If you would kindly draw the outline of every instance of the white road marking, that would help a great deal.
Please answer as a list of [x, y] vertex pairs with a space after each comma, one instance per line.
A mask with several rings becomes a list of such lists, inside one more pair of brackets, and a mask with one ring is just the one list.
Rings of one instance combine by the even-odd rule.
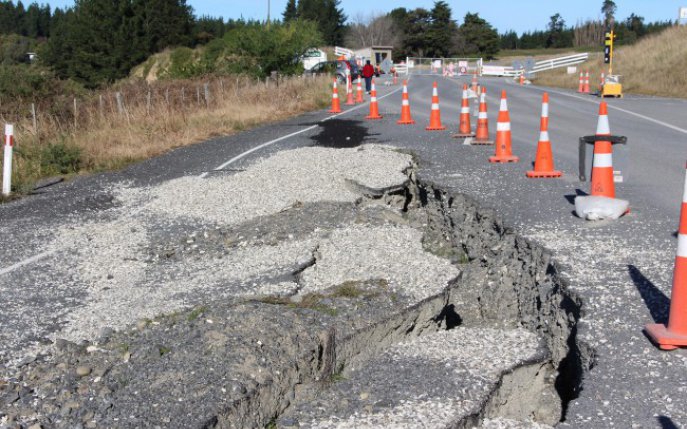
[[[320, 125], [314, 125], [301, 130], [278, 138], [255, 147], [236, 156], [214, 169], [215, 171], [220, 170], [242, 158], [260, 149], [313, 129]], [[3, 269], [0, 269], [0, 276], [11, 272], [22, 267], [45, 258], [57, 252], [55, 249], [37, 254]], [[324, 122], [367, 106], [367, 103], [365, 103], [347, 110], [341, 113], [330, 116], [320, 121], [320, 123]], [[402, 86], [393, 91], [377, 99], [380, 100], [396, 93], [402, 89]], [[205, 172], [198, 177], [205, 178], [210, 172]]]
[[0, 269], [0, 275], [3, 275], [15, 270], [24, 266], [42, 259], [47, 257], [57, 252], [54, 250], [50, 251], [46, 251], [28, 258], [15, 264], [5, 268]]
[[[659, 120], [622, 108], [621, 108], [608, 103], [608, 108], [628, 114], [665, 127], [682, 133], [687, 135], [687, 130]], [[588, 102], [594, 104], [598, 104], [601, 100], [591, 100], [591, 99], [573, 94], [562, 92], [550, 89], [545, 89], [532, 86], [530, 88], [537, 90], [566, 96]]]
[[[317, 124], [300, 130], [261, 144], [234, 157], [212, 170], [213, 171], [219, 171], [250, 154], [263, 148], [269, 146], [319, 127], [319, 124]], [[349, 109], [341, 113], [336, 114], [323, 119], [319, 123], [327, 121], [367, 106], [367, 103], [365, 103]], [[402, 89], [401, 87], [383, 96], [377, 98], [378, 101], [383, 99], [396, 93]], [[198, 177], [203, 178], [208, 176], [212, 171], [203, 173]]]

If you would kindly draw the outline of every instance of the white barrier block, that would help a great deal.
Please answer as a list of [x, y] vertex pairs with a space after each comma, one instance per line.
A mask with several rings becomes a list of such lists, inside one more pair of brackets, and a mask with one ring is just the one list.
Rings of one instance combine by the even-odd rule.
[[581, 218], [592, 221], [609, 219], [613, 220], [617, 219], [627, 212], [629, 208], [629, 202], [625, 200], [598, 196], [579, 196], [575, 198], [575, 213]]

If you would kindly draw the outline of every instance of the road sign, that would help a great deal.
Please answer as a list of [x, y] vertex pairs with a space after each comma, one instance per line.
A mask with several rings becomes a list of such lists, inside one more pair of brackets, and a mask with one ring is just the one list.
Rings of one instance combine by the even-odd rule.
[[680, 8], [679, 9], [679, 19], [687, 19], [687, 7], [682, 7]]

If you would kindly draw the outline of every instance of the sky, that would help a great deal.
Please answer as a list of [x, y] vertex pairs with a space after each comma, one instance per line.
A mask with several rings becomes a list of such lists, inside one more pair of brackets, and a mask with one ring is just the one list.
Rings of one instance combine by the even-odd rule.
[[[466, 12], [477, 13], [489, 22], [501, 33], [512, 29], [519, 33], [532, 30], [544, 30], [552, 15], [560, 13], [568, 26], [590, 18], [595, 19], [601, 17], [600, 8], [603, 0], [471, 0], [446, 0], [453, 11], [453, 17], [460, 23]], [[192, 6], [197, 16], [206, 15], [226, 18], [265, 19], [267, 15], [267, 3], [271, 3], [271, 18], [280, 18], [288, 0], [187, 0], [187, 4]], [[645, 22], [670, 19], [677, 19], [679, 7], [687, 7], [687, 0], [615, 0], [617, 7], [616, 18], [624, 19], [632, 13], [645, 17]], [[420, 7], [431, 9], [434, 0], [341, 0], [341, 6], [349, 19], [385, 13], [397, 7], [413, 8]], [[73, 0], [42, 0], [54, 7], [73, 6]]]

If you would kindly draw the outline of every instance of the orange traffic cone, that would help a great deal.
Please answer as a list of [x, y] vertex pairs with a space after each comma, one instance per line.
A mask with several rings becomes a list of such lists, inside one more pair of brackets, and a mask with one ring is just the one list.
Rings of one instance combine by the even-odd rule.
[[444, 130], [447, 128], [442, 125], [441, 120], [441, 115], [439, 105], [439, 101], [437, 84], [436, 80], [433, 84], [433, 90], [431, 110], [430, 117], [430, 125], [425, 129], [430, 131], [437, 130]]
[[584, 74], [581, 70], [580, 74], [578, 86], [578, 93], [583, 93], [584, 91]]
[[361, 79], [362, 78], [358, 77], [357, 82], [357, 93], [355, 102], [358, 104], [360, 103], [364, 103], [363, 92], [362, 88]]
[[396, 72], [394, 72], [393, 77], [393, 85], [397, 85], [398, 83], [398, 77]]
[[476, 135], [471, 144], [476, 145], [489, 145], [494, 143], [489, 140], [488, 121], [487, 115], [486, 92], [486, 88], [482, 87], [480, 97], [479, 113], [478, 115]]
[[512, 143], [510, 119], [507, 104], [507, 100], [506, 91], [504, 90], [501, 95], [501, 100], [499, 113], [497, 123], [497, 128], [495, 150], [495, 155], [489, 158], [489, 162], [494, 163], [518, 162], [520, 159], [512, 154], [511, 143]]
[[519, 81], [519, 85], [522, 86], [524, 85], [524, 72], [520, 74]]
[[354, 105], [355, 103], [353, 95], [352, 79], [350, 75], [348, 75], [347, 78], [347, 100], [345, 104], [346, 105]]
[[459, 132], [452, 137], [459, 138], [463, 138], [475, 136], [474, 135], [471, 130], [469, 101], [467, 97], [468, 86], [465, 83], [463, 86], [460, 118], [459, 127]]
[[383, 118], [379, 113], [376, 89], [375, 83], [373, 78], [371, 86], [370, 103], [370, 114], [365, 118], [372, 120], [382, 119]]
[[475, 71], [472, 78], [472, 88], [471, 88], [474, 93], [477, 94], [479, 93], [478, 86], [477, 74], [477, 70], [475, 70]]
[[414, 124], [415, 122], [411, 116], [407, 86], [407, 83], [404, 79], [403, 83], [402, 102], [401, 117], [397, 124], [407, 125], [408, 124]]
[[[612, 143], [609, 141], [596, 141], [594, 144], [594, 150], [591, 179], [591, 196], [601, 196], [611, 198], [615, 198], [615, 193], [614, 176], [612, 162]], [[608, 118], [607, 106], [606, 102], [601, 102], [600, 105], [596, 136], [611, 136]]]
[[340, 102], [338, 94], [337, 82], [335, 78], [333, 84], [332, 103], [332, 107], [329, 111], [329, 113], [338, 113], [342, 112], [340, 105]]
[[554, 170], [554, 163], [548, 131], [548, 106], [549, 98], [548, 93], [544, 92], [542, 102], [542, 109], [540, 125], [540, 133], [534, 166], [534, 170], [526, 172], [526, 176], [530, 178], [553, 178], [560, 177], [563, 173]]
[[649, 324], [645, 326], [646, 334], [663, 350], [673, 350], [679, 347], [687, 346], [687, 179], [684, 187], [679, 226], [677, 252], [675, 260], [669, 314], [667, 326], [663, 324]]
[[588, 70], [585, 75], [583, 93], [588, 94], [590, 93], [590, 78]]

